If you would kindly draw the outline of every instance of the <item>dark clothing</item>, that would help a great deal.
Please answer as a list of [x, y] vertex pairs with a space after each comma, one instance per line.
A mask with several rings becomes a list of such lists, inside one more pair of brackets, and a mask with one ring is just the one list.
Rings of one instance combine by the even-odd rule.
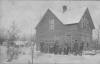
[[78, 47], [78, 43], [76, 41], [74, 44], [74, 51], [75, 55], [77, 55], [79, 51]]
[[82, 54], [82, 52], [84, 47], [84, 43], [83, 42], [80, 44], [79, 53], [81, 56]]

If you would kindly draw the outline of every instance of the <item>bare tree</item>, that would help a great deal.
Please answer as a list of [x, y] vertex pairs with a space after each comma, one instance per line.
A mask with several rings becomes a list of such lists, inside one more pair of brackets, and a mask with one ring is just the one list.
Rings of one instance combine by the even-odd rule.
[[16, 22], [13, 22], [10, 29], [8, 30], [9, 38], [10, 41], [14, 41], [18, 39], [18, 35], [20, 31], [15, 23]]
[[10, 29], [8, 31], [8, 38], [9, 36], [8, 41], [8, 47], [7, 45], [8, 49], [7, 53], [9, 57], [8, 61], [11, 61], [14, 57], [17, 52], [15, 54], [15, 47], [13, 46], [17, 45], [13, 42], [17, 40], [19, 36], [18, 35], [19, 31], [20, 32], [16, 24], [14, 23], [16, 22], [13, 22]]

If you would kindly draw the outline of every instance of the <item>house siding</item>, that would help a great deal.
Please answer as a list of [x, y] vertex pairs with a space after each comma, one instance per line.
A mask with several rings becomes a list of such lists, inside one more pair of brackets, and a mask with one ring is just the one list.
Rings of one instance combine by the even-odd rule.
[[[45, 14], [36, 28], [36, 41], [38, 51], [40, 48], [40, 43], [42, 42], [52, 45], [54, 45], [56, 40], [57, 42], [58, 40], [58, 44], [62, 46], [60, 47], [64, 47], [65, 45], [63, 44], [67, 43], [72, 45], [69, 46], [73, 46], [74, 42], [75, 44], [76, 39], [79, 44], [84, 41], [85, 45], [84, 48], [88, 48], [86, 47], [87, 43], [88, 42], [91, 47], [90, 43], [91, 45], [92, 39], [92, 29], [93, 31], [92, 27], [90, 31], [89, 31], [86, 29], [82, 29], [82, 22], [88, 22], [86, 21], [85, 21], [82, 19], [83, 17], [81, 19], [79, 22], [80, 23], [76, 23], [71, 25], [69, 24], [70, 25], [65, 25], [52, 13], [49, 9]], [[49, 24], [50, 25], [49, 23], [51, 19], [54, 19], [54, 30], [52, 31], [48, 28], [50, 28]], [[85, 13], [84, 16], [86, 16]]]

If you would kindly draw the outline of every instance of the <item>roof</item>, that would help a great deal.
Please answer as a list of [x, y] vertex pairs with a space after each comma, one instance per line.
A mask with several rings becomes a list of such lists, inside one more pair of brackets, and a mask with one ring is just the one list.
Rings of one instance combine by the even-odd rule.
[[[88, 8], [86, 7], [73, 7], [75, 6], [67, 8], [67, 9], [64, 13], [62, 7], [58, 7], [60, 6], [56, 7], [49, 7], [46, 9], [44, 10], [47, 10], [43, 12], [45, 12], [42, 17], [41, 20], [45, 15], [45, 14], [49, 12], [53, 14], [53, 15], [57, 17], [57, 19], [59, 19], [61, 23], [65, 25], [66, 26], [70, 26], [75, 25], [80, 22], [80, 21], [82, 17], [85, 13], [89, 15], [90, 16], [90, 14]], [[93, 22], [90, 23], [93, 25], [92, 28], [93, 26], [93, 30], [94, 29], [94, 25]], [[38, 26], [40, 22], [38, 24], [36, 27], [37, 29], [37, 26]], [[92, 18], [90, 17], [91, 19], [91, 22], [92, 20]], [[89, 13], [86, 13], [87, 12]]]
[[67, 11], [63, 13], [61, 9], [60, 7], [60, 9], [56, 9], [55, 7], [55, 9], [51, 8], [49, 8], [52, 13], [64, 24], [67, 24], [78, 23], [83, 15], [87, 8], [88, 7], [84, 7], [80, 8], [73, 8], [66, 10]]
[[79, 23], [73, 23], [69, 24], [65, 24], [65, 26], [69, 26], [76, 25]]

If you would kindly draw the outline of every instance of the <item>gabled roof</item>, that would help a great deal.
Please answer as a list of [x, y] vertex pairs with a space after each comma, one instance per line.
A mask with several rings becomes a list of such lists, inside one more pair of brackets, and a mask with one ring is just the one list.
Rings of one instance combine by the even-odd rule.
[[[90, 12], [89, 11], [87, 7], [82, 7], [76, 8], [78, 7], [72, 7], [67, 9], [66, 12], [63, 12], [62, 8], [57, 7], [59, 8], [51, 7], [46, 10], [48, 11], [46, 11], [41, 19], [42, 20], [46, 13], [50, 12], [51, 13], [55, 16], [56, 16], [58, 20], [60, 20], [61, 23], [68, 26], [68, 24], [73, 25], [74, 24], [75, 25], [80, 22], [80, 21], [82, 17], [85, 13], [88, 14], [85, 12]], [[94, 25], [93, 22], [92, 23], [94, 29]], [[89, 17], [91, 15], [88, 13]], [[90, 17], [91, 19], [90, 20], [92, 21], [92, 18]], [[40, 22], [39, 22], [37, 26], [36, 27], [38, 26]]]
[[87, 8], [85, 7], [81, 8], [74, 8], [69, 10], [65, 10], [67, 11], [63, 13], [62, 10], [60, 10], [49, 8], [52, 13], [64, 24], [67, 24], [78, 23], [82, 17], [85, 12]]

